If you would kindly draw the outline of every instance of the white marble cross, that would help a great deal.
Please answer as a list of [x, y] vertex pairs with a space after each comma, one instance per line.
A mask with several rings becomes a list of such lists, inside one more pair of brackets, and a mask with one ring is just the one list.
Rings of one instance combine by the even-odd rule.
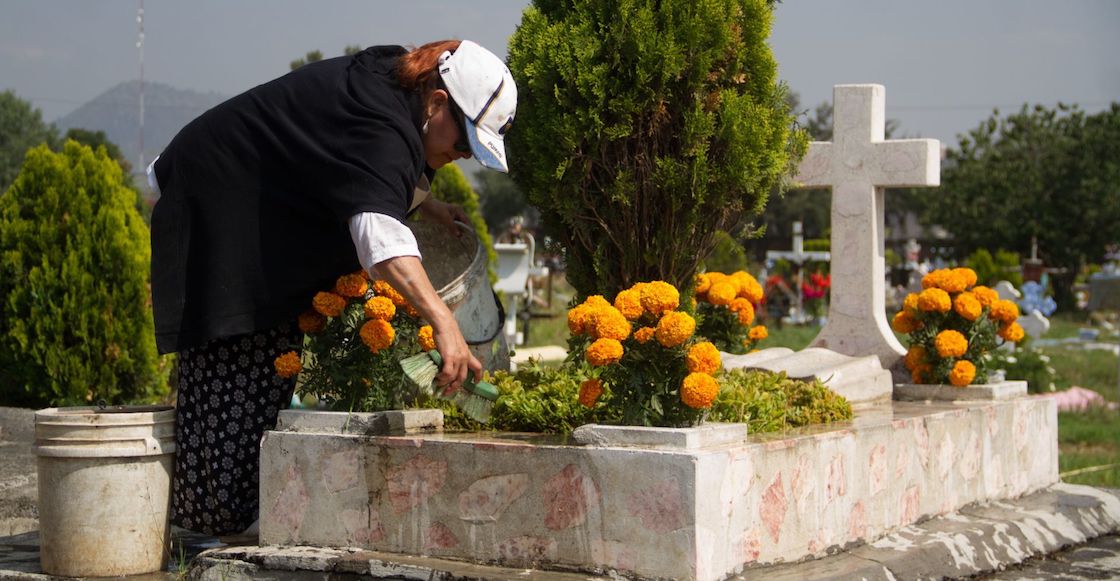
[[799, 168], [797, 180], [804, 187], [830, 187], [832, 191], [831, 218], [831, 295], [828, 322], [812, 344], [850, 356], [877, 355], [885, 369], [894, 366], [906, 351], [890, 330], [885, 311], [884, 256], [884, 187], [938, 186], [940, 182], [940, 146], [937, 139], [885, 140], [885, 88], [881, 85], [862, 85], [838, 85], [834, 87], [833, 142], [813, 142]]

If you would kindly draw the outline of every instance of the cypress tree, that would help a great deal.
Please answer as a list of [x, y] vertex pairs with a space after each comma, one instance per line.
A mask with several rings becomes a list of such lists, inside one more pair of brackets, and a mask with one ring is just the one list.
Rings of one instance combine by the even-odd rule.
[[568, 279], [581, 295], [602, 294], [610, 296], [638, 281], [659, 279], [687, 289], [701, 261], [712, 251], [717, 231], [738, 232], [748, 219], [760, 215], [770, 192], [782, 186], [805, 150], [806, 136], [796, 129], [767, 39], [773, 15], [771, 2], [761, 0], [535, 0], [510, 41], [509, 64], [519, 88], [518, 118], [508, 137], [512, 175], [540, 211], [549, 231], [565, 248]]
[[43, 146], [31, 149], [14, 183], [0, 199], [0, 326], [0, 400], [8, 404], [38, 407], [49, 405], [75, 405], [103, 399], [111, 403], [150, 401], [167, 393], [166, 379], [158, 372], [148, 280], [150, 263], [149, 232], [136, 208], [136, 192], [126, 186], [121, 168], [100, 146], [97, 151], [69, 140], [58, 154]]

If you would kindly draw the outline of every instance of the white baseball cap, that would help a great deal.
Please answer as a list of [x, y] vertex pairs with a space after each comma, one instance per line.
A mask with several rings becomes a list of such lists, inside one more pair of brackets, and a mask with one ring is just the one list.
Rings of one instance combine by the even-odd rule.
[[517, 91], [512, 75], [504, 62], [491, 52], [472, 41], [464, 40], [455, 52], [446, 51], [439, 57], [438, 68], [441, 79], [454, 102], [463, 112], [467, 135], [473, 155], [484, 166], [503, 172], [508, 172], [504, 142], [504, 135], [512, 125], [516, 111]]

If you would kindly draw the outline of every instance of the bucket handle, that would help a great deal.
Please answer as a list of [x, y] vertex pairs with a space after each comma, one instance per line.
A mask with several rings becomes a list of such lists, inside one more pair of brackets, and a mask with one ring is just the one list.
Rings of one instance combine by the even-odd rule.
[[472, 340], [464, 338], [466, 343], [471, 346], [483, 345], [491, 342], [498, 337], [502, 330], [505, 319], [505, 314], [504, 307], [496, 292], [490, 287], [498, 310], [498, 323], [495, 328], [495, 331], [487, 338], [479, 340]]

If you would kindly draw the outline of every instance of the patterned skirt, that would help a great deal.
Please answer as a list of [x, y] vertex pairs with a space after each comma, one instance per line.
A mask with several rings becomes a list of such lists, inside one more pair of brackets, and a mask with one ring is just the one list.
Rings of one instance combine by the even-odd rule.
[[260, 441], [265, 431], [275, 426], [279, 410], [287, 408], [295, 388], [295, 378], [283, 379], [276, 375], [272, 362], [278, 355], [298, 347], [303, 336], [293, 322], [271, 330], [211, 340], [202, 346], [186, 349], [179, 353], [176, 437], [178, 446], [173, 486], [171, 522], [183, 528], [211, 535], [237, 534], [243, 531], [258, 518]]

